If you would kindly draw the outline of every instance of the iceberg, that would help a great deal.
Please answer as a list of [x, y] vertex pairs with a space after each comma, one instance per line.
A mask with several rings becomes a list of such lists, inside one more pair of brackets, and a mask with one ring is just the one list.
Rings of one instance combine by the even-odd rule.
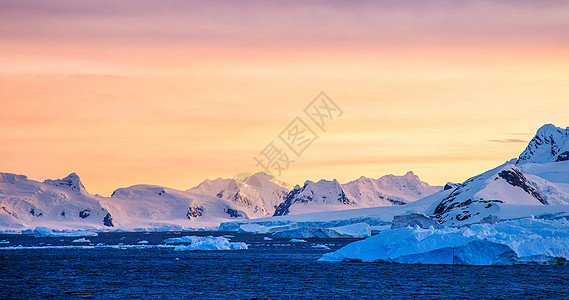
[[294, 238], [292, 239], [288, 242], [295, 243], [305, 243], [306, 241], [302, 239], [298, 239]]
[[329, 247], [323, 244], [318, 244], [311, 247], [314, 248], [328, 250], [332, 250]]
[[76, 239], [71, 242], [75, 243], [90, 243], [91, 241], [85, 238], [78, 238], [80, 239]]
[[387, 230], [369, 238], [349, 244], [334, 252], [324, 254], [319, 261], [346, 261], [383, 262], [413, 264], [449, 264], [472, 265], [495, 265], [533, 263], [556, 263], [565, 262], [569, 257], [569, 221], [565, 220], [523, 219], [492, 224], [477, 224], [462, 228], [447, 227], [436, 229], [432, 227], [425, 229], [418, 226]]
[[204, 237], [194, 236], [187, 236], [183, 237], [177, 238], [172, 238], [162, 241], [167, 244], [184, 244], [175, 247], [173, 251], [184, 251], [207, 250], [247, 250], [248, 248], [247, 244], [240, 242], [230, 242], [229, 239], [222, 237], [216, 237], [208, 236]]
[[21, 233], [26, 234], [32, 234], [36, 237], [81, 237], [94, 236], [98, 236], [98, 233], [93, 231], [85, 231], [81, 230], [77, 231], [63, 230], [54, 230], [44, 227], [37, 227], [32, 231], [26, 231]]

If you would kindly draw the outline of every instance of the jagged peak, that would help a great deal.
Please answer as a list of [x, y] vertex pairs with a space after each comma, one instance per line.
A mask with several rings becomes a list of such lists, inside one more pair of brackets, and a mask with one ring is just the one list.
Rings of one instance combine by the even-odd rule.
[[319, 186], [332, 185], [336, 186], [334, 185], [340, 186], [339, 182], [335, 179], [331, 180], [321, 179], [316, 182], [310, 180], [306, 180], [304, 184], [304, 187]]
[[73, 191], [84, 192], [86, 191], [84, 186], [81, 181], [79, 176], [75, 173], [71, 173], [66, 177], [62, 179], [58, 179], [54, 180], [48, 179], [43, 182], [45, 184], [55, 186], [68, 188], [72, 190]]
[[564, 129], [550, 124], [546, 124], [539, 128], [534, 136], [525, 149], [520, 155], [516, 163], [516, 164], [533, 163], [542, 163], [555, 162], [569, 160], [569, 127]]
[[384, 183], [393, 182], [391, 183], [400, 182], [414, 182], [418, 184], [424, 184], [429, 185], [429, 184], [421, 180], [418, 175], [416, 175], [413, 171], [409, 171], [403, 175], [398, 175], [388, 174], [380, 177], [376, 179], [364, 176], [360, 176], [360, 177], [350, 182], [345, 184], [363, 184], [375, 182], [378, 183]]

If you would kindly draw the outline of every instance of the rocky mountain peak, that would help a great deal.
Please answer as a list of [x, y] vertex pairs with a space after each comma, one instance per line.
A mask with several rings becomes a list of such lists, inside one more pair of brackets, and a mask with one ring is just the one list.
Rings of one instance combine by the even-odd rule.
[[49, 179], [44, 181], [43, 183], [49, 185], [68, 188], [72, 190], [73, 191], [81, 192], [85, 192], [86, 190], [79, 177], [76, 173], [71, 173], [66, 177], [62, 179], [51, 180]]
[[569, 160], [569, 127], [565, 128], [565, 129], [557, 127], [551, 124], [546, 124], [539, 129], [536, 134], [529, 143], [526, 149], [521, 154], [516, 164], [533, 163], [543, 163], [564, 161]]

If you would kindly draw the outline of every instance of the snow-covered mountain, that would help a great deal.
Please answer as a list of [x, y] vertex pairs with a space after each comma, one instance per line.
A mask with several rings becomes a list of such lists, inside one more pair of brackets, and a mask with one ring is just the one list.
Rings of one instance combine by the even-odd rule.
[[[532, 215], [531, 206], [537, 206], [546, 205], [553, 206], [569, 204], [569, 161], [566, 157], [569, 144], [569, 128], [561, 129], [549, 124], [541, 127], [517, 160], [511, 160], [503, 165], [471, 178], [452, 190], [450, 194], [438, 201], [432, 209], [427, 211], [443, 224], [457, 225], [507, 217], [513, 209], [517, 210], [516, 215], [520, 215], [523, 210], [528, 210], [526, 216]], [[510, 205], [519, 205], [514, 207]]]
[[514, 164], [508, 163], [469, 179], [456, 188], [447, 196], [438, 201], [432, 213], [441, 223], [448, 223], [448, 225], [456, 225], [462, 222], [470, 223], [478, 222], [487, 217], [500, 215], [500, 204], [531, 205], [565, 205], [569, 199], [569, 194], [559, 197], [550, 197], [543, 187], [555, 187], [554, 183], [543, 181], [538, 186], [536, 177], [525, 173]]
[[62, 179], [41, 182], [30, 180], [25, 176], [6, 173], [0, 173], [0, 228], [16, 230], [38, 226], [48, 226], [52, 228], [72, 227], [90, 228], [113, 227], [113, 218], [109, 211], [100, 204], [102, 197], [91, 195], [85, 189], [78, 176], [74, 173]]
[[[298, 186], [289, 192], [290, 186], [265, 173], [256, 173], [241, 180], [235, 179], [224, 179], [206, 180], [199, 185], [186, 191], [151, 185], [137, 185], [126, 188], [119, 188], [109, 197], [105, 197], [89, 194], [81, 182], [80, 178], [74, 173], [62, 179], [40, 182], [29, 180], [24, 175], [2, 174], [0, 185], [0, 228], [7, 230], [18, 230], [43, 226], [56, 229], [88, 229], [157, 230], [203, 228], [215, 228], [219, 223], [234, 220], [243, 220], [278, 215], [340, 210], [350, 208], [396, 205], [414, 200], [441, 188], [429, 186], [411, 172], [403, 176], [388, 175], [377, 179], [362, 178], [343, 185], [335, 181], [306, 182], [302, 188]], [[343, 192], [348, 189], [349, 195]]]
[[237, 203], [211, 196], [150, 185], [139, 185], [117, 189], [111, 197], [104, 197], [88, 193], [77, 174], [73, 173], [63, 179], [39, 181], [29, 180], [26, 176], [6, 173], [0, 173], [0, 229], [4, 231], [14, 231], [44, 227], [56, 229], [129, 230], [173, 230], [197, 228], [216, 228], [220, 222], [250, 218], [255, 215], [254, 208], [241, 206]]
[[563, 129], [550, 124], [548, 124], [541, 127], [533, 138], [529, 143], [527, 147], [521, 154], [516, 164], [520, 165], [528, 163], [541, 163], [565, 161], [569, 160], [569, 127]]
[[214, 180], [207, 180], [201, 183], [197, 186], [188, 190], [188, 192], [204, 195], [214, 196], [220, 199], [230, 201], [242, 209], [247, 210], [249, 218], [255, 218], [268, 216], [272, 216], [279, 205], [285, 200], [290, 189], [290, 185], [277, 180], [272, 176], [263, 172], [259, 172], [241, 180], [237, 179], [226, 179], [218, 178]]
[[347, 198], [341, 186], [337, 180], [328, 181], [326, 180], [321, 180], [317, 182], [306, 181], [303, 187], [296, 185], [294, 189], [287, 195], [286, 200], [279, 205], [274, 214], [274, 216], [279, 216], [291, 214], [307, 213], [323, 211], [339, 210], [346, 209], [355, 204], [355, 203]]
[[335, 180], [331, 181], [321, 180], [317, 182], [308, 181], [301, 187], [297, 185], [288, 195], [286, 199], [277, 209], [274, 215], [279, 216], [294, 214], [361, 208], [387, 206], [402, 205], [430, 195], [442, 189], [440, 186], [432, 186], [422, 181], [412, 171], [402, 176], [387, 175], [377, 179], [362, 177], [345, 184], [340, 184]]
[[121, 188], [114, 191], [111, 197], [101, 199], [102, 205], [108, 209], [115, 218], [115, 225], [123, 229], [168, 229], [207, 228], [215, 228], [220, 222], [224, 221], [249, 218], [250, 213], [243, 210], [236, 203], [226, 200], [211, 196], [198, 194], [154, 185], [136, 185], [126, 188]]
[[[411, 172], [401, 176], [387, 175], [375, 180], [363, 177], [343, 185], [334, 180], [306, 181], [302, 187], [298, 185], [289, 191], [289, 186], [264, 173], [258, 173], [242, 179], [223, 179], [207, 180], [196, 187], [185, 191], [150, 185], [137, 185], [116, 190], [110, 198], [89, 194], [75, 173], [58, 180], [33, 181], [22, 175], [0, 173], [0, 229], [5, 230], [19, 230], [41, 226], [53, 228], [102, 229], [117, 228], [130, 230], [213, 228], [221, 222], [236, 220], [249, 224], [255, 221], [247, 219], [261, 218], [259, 224], [285, 224], [298, 221], [309, 222], [308, 218], [331, 224], [326, 219], [333, 218], [336, 225], [341, 226], [365, 220], [379, 226], [388, 225], [396, 215], [412, 213], [418, 218], [423, 214], [444, 225], [459, 225], [545, 215], [557, 218], [569, 215], [569, 151], [569, 130], [546, 125], [539, 129], [520, 157], [458, 184], [447, 184], [444, 188], [427, 185]], [[407, 220], [401, 216], [397, 220]]]
[[375, 179], [361, 177], [351, 182], [341, 185], [346, 194], [347, 198], [352, 200], [359, 207], [375, 207], [382, 206], [401, 205], [418, 200], [439, 191], [443, 187], [437, 186], [432, 186], [420, 180], [419, 177], [411, 171], [402, 176], [388, 175]]

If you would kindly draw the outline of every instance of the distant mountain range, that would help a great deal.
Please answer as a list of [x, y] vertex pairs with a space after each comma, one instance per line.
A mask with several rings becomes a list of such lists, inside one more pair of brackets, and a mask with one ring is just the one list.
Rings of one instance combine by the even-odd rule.
[[403, 176], [388, 175], [377, 179], [361, 178], [341, 186], [336, 180], [330, 181], [322, 180], [316, 183], [307, 181], [301, 189], [298, 185], [294, 189], [288, 184], [277, 180], [262, 171], [242, 179], [222, 179], [206, 180], [195, 187], [184, 191], [153, 185], [135, 185], [130, 187], [117, 189], [109, 198], [88, 193], [77, 174], [73, 173], [62, 179], [41, 182], [30, 180], [25, 176], [5, 173], [0, 173], [0, 230], [20, 230], [42, 226], [58, 229], [71, 229], [75, 228], [90, 229], [161, 230], [207, 228], [214, 228], [224, 221], [259, 218], [270, 216], [380, 206], [402, 205], [438, 191], [442, 187], [433, 187], [422, 181], [411, 172]]
[[442, 189], [440, 186], [432, 186], [422, 181], [413, 172], [409, 172], [405, 175], [401, 176], [387, 175], [377, 179], [362, 177], [345, 184], [340, 184], [335, 180], [331, 181], [321, 180], [317, 182], [308, 181], [301, 187], [297, 185], [287, 196], [285, 201], [280, 204], [276, 210], [274, 216], [280, 216], [291, 214], [340, 210], [354, 208], [380, 207], [385, 206], [403, 205], [432, 194]]
[[[401, 176], [388, 175], [375, 179], [361, 177], [344, 185], [335, 180], [306, 181], [303, 185], [291, 186], [264, 173], [258, 173], [239, 179], [223, 179], [207, 180], [195, 187], [184, 191], [153, 185], [138, 185], [117, 189], [110, 198], [89, 194], [75, 173], [61, 179], [41, 182], [30, 180], [25, 176], [5, 173], [0, 173], [0, 231], [17, 231], [38, 226], [60, 229], [176, 230], [198, 228], [215, 228], [222, 222], [270, 217], [336, 211], [359, 208], [378, 208], [369, 212], [379, 216], [389, 216], [399, 210], [390, 209], [381, 211], [381, 207], [425, 207], [424, 213], [441, 224], [457, 225], [481, 222], [492, 222], [500, 218], [509, 218], [547, 211], [546, 206], [551, 206], [552, 215], [561, 206], [569, 204], [569, 128], [564, 129], [548, 124], [540, 128], [519, 157], [491, 170], [471, 178], [460, 184], [448, 184], [443, 187], [428, 185], [411, 172]], [[365, 209], [357, 213], [365, 214]]]

